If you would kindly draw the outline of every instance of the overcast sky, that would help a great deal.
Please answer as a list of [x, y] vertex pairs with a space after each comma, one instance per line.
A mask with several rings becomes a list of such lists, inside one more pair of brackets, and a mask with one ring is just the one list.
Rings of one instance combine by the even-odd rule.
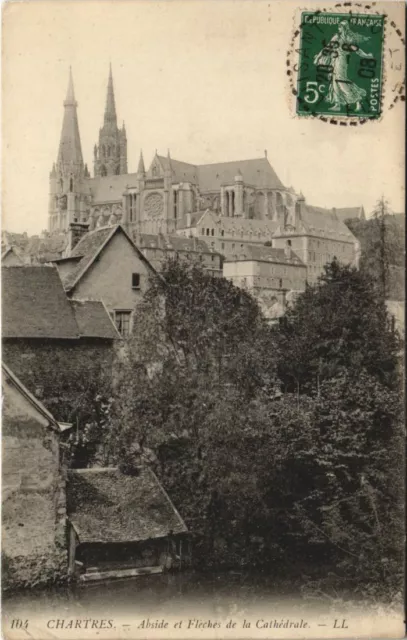
[[[340, 128], [317, 121], [292, 117], [285, 66], [296, 6], [293, 2], [221, 0], [189, 1], [58, 1], [47, 2], [9, 3], [3, 12], [3, 226], [9, 230], [36, 233], [47, 227], [49, 171], [56, 160], [70, 65], [73, 73], [83, 154], [93, 176], [93, 148], [103, 121], [109, 61], [112, 65], [118, 118], [127, 124], [129, 173], [136, 170], [140, 148], [149, 164], [156, 148], [164, 155], [169, 147], [173, 158], [194, 163], [204, 163], [262, 157], [267, 148], [269, 160], [282, 181], [305, 194], [307, 201], [318, 206], [337, 207], [364, 205], [368, 213], [383, 192], [395, 211], [404, 211], [404, 123], [402, 106], [385, 113], [381, 122], [353, 128]], [[390, 7], [397, 22], [402, 25], [403, 1]]]

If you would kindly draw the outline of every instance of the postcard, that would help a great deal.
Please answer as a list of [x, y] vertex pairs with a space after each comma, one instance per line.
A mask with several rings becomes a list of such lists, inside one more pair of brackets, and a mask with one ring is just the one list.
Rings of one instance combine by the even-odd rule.
[[3, 3], [2, 96], [2, 626], [4, 639], [65, 640], [400, 638], [404, 636], [404, 487], [405, 113], [405, 2], [338, 2], [331, 0], [35, 0]]

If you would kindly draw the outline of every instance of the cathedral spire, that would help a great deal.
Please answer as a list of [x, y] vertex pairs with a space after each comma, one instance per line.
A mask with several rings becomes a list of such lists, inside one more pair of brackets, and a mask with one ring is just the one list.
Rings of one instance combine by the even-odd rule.
[[67, 94], [64, 103], [64, 115], [57, 162], [62, 170], [69, 168], [72, 170], [81, 170], [83, 167], [83, 160], [77, 113], [77, 103], [75, 99], [74, 88], [71, 68], [70, 68]]
[[114, 91], [113, 84], [112, 67], [110, 63], [106, 103], [105, 109], [104, 120], [104, 124], [112, 124], [117, 128], [117, 120], [115, 104]]

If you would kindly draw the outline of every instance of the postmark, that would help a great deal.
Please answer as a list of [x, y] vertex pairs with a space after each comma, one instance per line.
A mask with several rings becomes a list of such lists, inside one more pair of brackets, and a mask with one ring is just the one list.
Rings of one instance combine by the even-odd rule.
[[384, 29], [385, 15], [343, 14], [339, 13], [303, 12], [301, 16], [301, 35], [299, 51], [299, 71], [297, 85], [296, 114], [301, 115], [313, 114], [347, 116], [374, 119], [380, 117], [382, 85]]
[[290, 46], [287, 52], [286, 67], [288, 98], [292, 117], [317, 119], [323, 122], [338, 126], [355, 126], [378, 122], [399, 103], [405, 102], [405, 45], [404, 28], [396, 23], [399, 16], [392, 3], [380, 3], [341, 2], [324, 5], [319, 4], [318, 8], [304, 7], [295, 11]]

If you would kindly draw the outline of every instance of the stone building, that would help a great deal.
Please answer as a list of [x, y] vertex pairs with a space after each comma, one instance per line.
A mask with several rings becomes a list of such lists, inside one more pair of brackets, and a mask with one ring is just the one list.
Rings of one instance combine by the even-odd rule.
[[3, 396], [2, 419], [2, 441], [3, 445], [2, 466], [2, 575], [4, 588], [29, 587], [67, 574], [65, 470], [60, 457], [60, 437], [71, 425], [59, 423], [36, 397], [32, 395], [10, 368], [2, 363], [2, 390]]
[[224, 277], [232, 281], [234, 285], [247, 290], [257, 299], [265, 315], [269, 319], [283, 315], [287, 300], [287, 294], [297, 294], [305, 290], [307, 275], [307, 267], [290, 248], [278, 249], [263, 245], [246, 245], [236, 256], [225, 260], [223, 267]]
[[[363, 206], [344, 209], [325, 209], [309, 205], [304, 197], [282, 183], [268, 160], [267, 151], [262, 158], [207, 164], [193, 164], [173, 159], [170, 155], [155, 154], [147, 168], [141, 151], [136, 173], [128, 173], [126, 131], [118, 127], [112, 73], [110, 68], [104, 119], [94, 151], [94, 174], [92, 178], [83, 160], [77, 115], [77, 107], [71, 74], [64, 109], [64, 115], [58, 155], [50, 176], [49, 229], [52, 235], [68, 230], [71, 224], [86, 225], [90, 234], [96, 229], [121, 225], [153, 263], [165, 245], [162, 238], [172, 237], [169, 244], [175, 246], [175, 236], [182, 237], [189, 245], [191, 254], [197, 248], [203, 255], [202, 262], [215, 273], [221, 272], [219, 254], [228, 260], [234, 260], [246, 246], [272, 243], [272, 248], [283, 249], [288, 245], [307, 267], [307, 282], [314, 283], [322, 271], [324, 264], [335, 256], [344, 263], [357, 263], [360, 252], [360, 245], [343, 221], [349, 217], [364, 218]], [[192, 245], [191, 240], [206, 243]], [[152, 254], [153, 243], [156, 250], [153, 259]], [[70, 257], [69, 247], [64, 255]]]

